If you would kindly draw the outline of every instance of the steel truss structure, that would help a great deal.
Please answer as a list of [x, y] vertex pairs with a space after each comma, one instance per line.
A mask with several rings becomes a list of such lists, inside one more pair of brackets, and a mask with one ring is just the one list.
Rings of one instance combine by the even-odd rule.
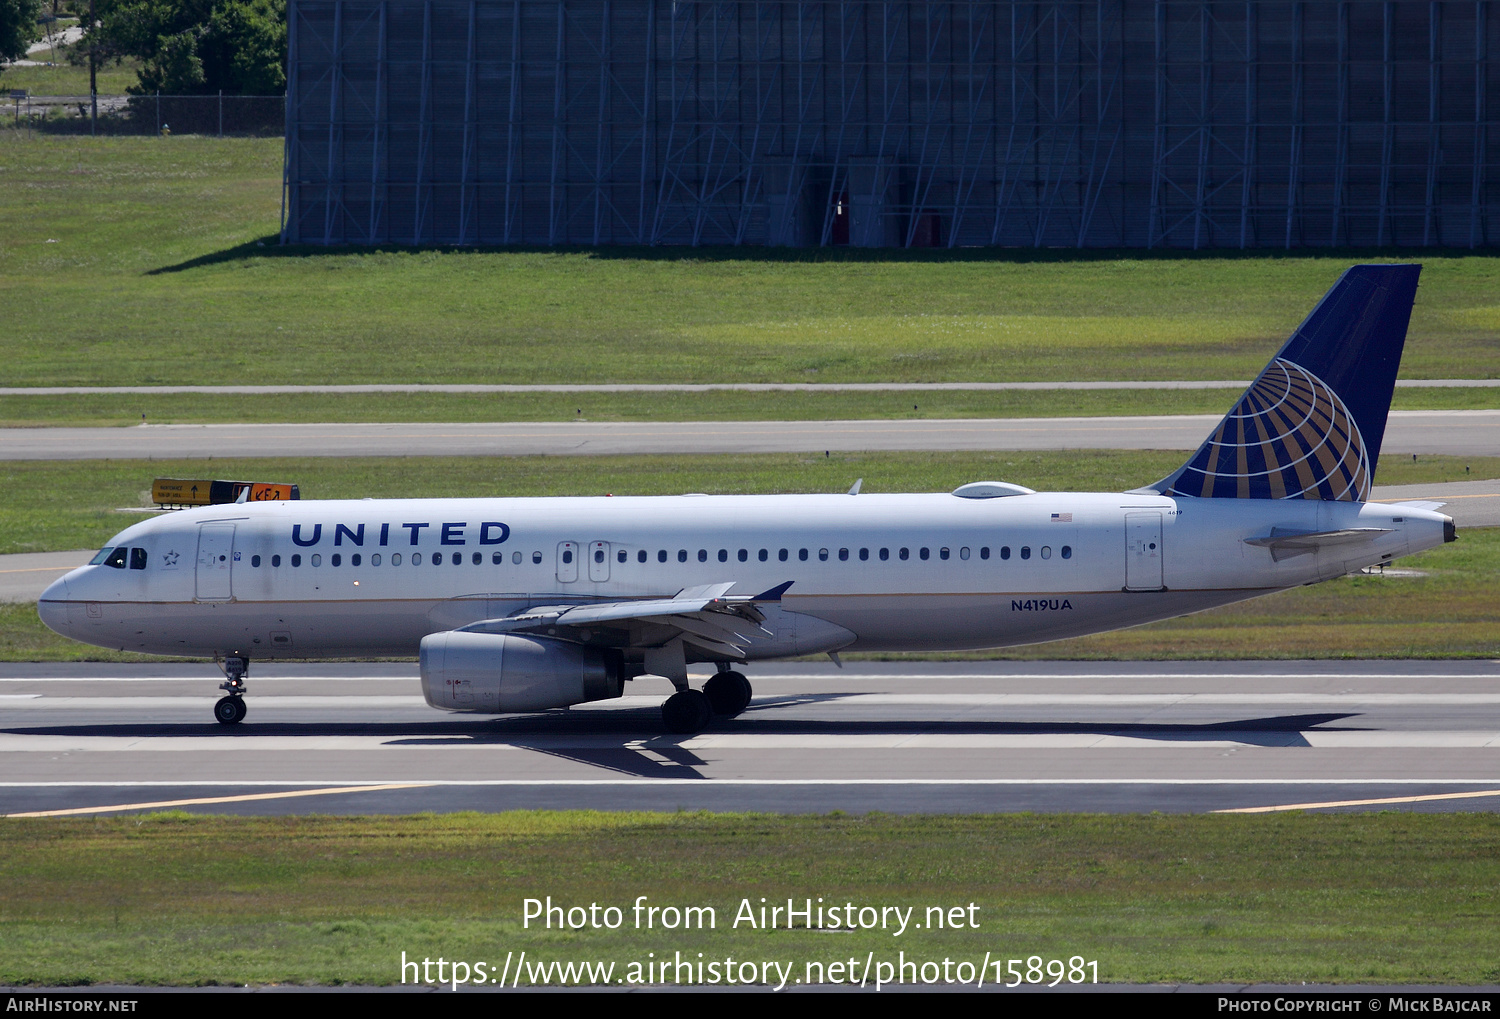
[[1500, 134], [1492, 118], [1500, 106], [1500, 26], [1488, 0], [1059, 0], [925, 3], [842, 0], [291, 0], [283, 241], [316, 244], [605, 244], [1116, 247], [1487, 246], [1500, 241]]

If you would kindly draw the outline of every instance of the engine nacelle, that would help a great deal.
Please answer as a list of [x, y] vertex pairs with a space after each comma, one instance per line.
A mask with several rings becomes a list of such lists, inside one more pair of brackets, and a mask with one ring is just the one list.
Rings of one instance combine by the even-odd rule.
[[420, 643], [420, 670], [424, 695], [429, 705], [440, 709], [486, 713], [527, 712], [622, 696], [623, 676], [619, 662], [602, 652], [559, 641], [517, 635], [447, 631], [426, 635]]

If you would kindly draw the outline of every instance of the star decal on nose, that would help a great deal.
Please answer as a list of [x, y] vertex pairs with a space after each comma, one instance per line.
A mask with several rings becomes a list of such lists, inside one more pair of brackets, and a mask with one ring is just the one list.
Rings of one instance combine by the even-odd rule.
[[180, 557], [179, 553], [175, 551], [168, 551], [163, 557], [163, 561], [164, 565], [170, 567], [176, 565]]

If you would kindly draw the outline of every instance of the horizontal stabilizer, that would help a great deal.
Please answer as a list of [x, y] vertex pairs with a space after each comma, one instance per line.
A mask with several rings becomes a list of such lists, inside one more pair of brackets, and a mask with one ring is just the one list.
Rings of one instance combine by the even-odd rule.
[[1383, 534], [1392, 532], [1387, 528], [1353, 528], [1316, 532], [1312, 532], [1273, 527], [1269, 536], [1244, 540], [1245, 544], [1270, 549], [1274, 562], [1314, 552], [1326, 547], [1365, 543]]

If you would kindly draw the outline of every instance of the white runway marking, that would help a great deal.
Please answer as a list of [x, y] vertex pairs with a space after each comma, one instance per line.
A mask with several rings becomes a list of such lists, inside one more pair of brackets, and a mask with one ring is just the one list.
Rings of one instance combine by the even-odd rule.
[[[847, 693], [832, 691], [826, 694], [808, 693], [779, 697], [772, 695], [752, 702], [751, 710], [776, 706], [780, 701], [791, 699], [814, 703], [824, 699], [844, 707], [929, 706], [936, 708], [992, 707], [1098, 707], [1102, 709], [1204, 705], [1261, 706], [1337, 706], [1346, 710], [1359, 706], [1473, 706], [1500, 705], [1500, 693], [1441, 693], [1425, 694], [1368, 692], [1306, 693], [1121, 693], [1095, 694], [1045, 693], [941, 693], [923, 694]], [[32, 694], [0, 695], [8, 708], [58, 709], [62, 708], [133, 709], [142, 716], [171, 709], [197, 709], [215, 697], [213, 693], [196, 696], [117, 697]], [[279, 695], [247, 696], [246, 703], [252, 709], [427, 707], [422, 695], [364, 695], [357, 698], [333, 695]], [[634, 695], [572, 706], [570, 713], [647, 709], [659, 706], [668, 696], [665, 692], [659, 695]], [[458, 714], [434, 709], [434, 718], [467, 718], [480, 721], [496, 714]]]
[[1194, 750], [1269, 746], [1332, 749], [1379, 748], [1500, 748], [1500, 732], [1464, 731], [1367, 731], [1361, 732], [1236, 730], [1228, 727], [1212, 730], [1195, 729], [1185, 733], [1165, 731], [1159, 736], [1124, 735], [1106, 732], [1030, 733], [929, 733], [917, 732], [865, 734], [714, 734], [686, 738], [662, 737], [648, 741], [623, 741], [619, 736], [561, 735], [494, 739], [467, 734], [382, 736], [368, 735], [255, 736], [234, 732], [219, 736], [90, 736], [0, 733], [0, 753], [61, 753], [98, 752], [252, 754], [314, 752], [462, 750], [484, 752], [621, 749], [643, 752], [663, 749], [768, 751], [777, 750], [933, 750], [1150, 749]]

